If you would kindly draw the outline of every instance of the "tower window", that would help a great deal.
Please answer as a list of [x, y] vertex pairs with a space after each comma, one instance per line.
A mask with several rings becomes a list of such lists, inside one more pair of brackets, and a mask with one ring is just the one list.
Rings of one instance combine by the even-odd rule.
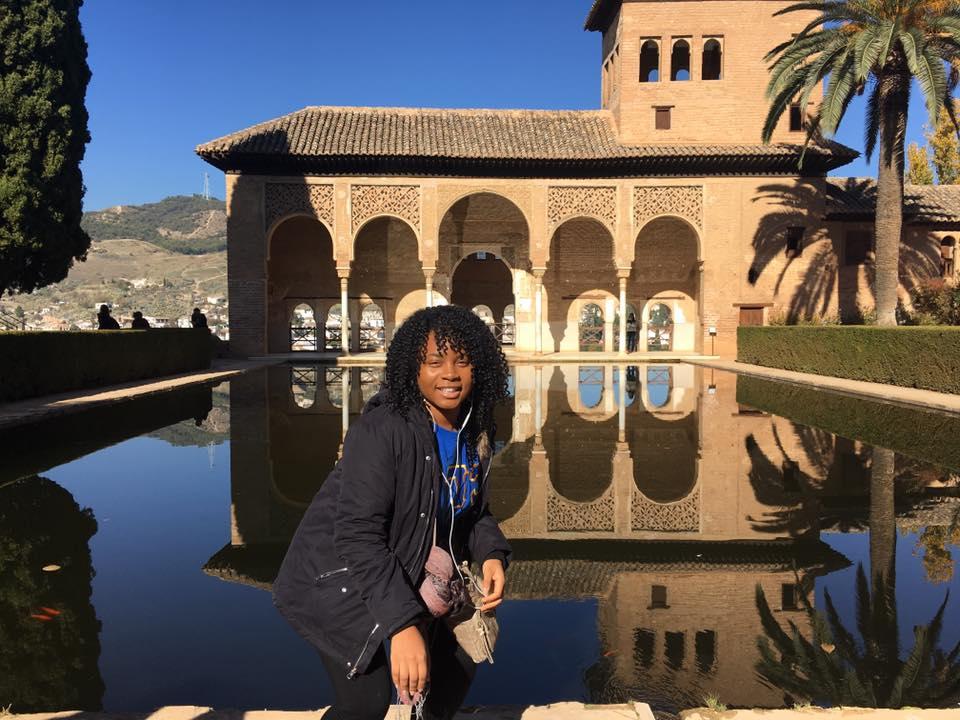
[[642, 44], [640, 55], [640, 82], [656, 82], [659, 78], [659, 48], [658, 43], [654, 40], [647, 40]]
[[955, 260], [956, 240], [951, 236], [946, 236], [941, 241], [940, 252], [941, 250], [941, 276], [949, 280], [953, 277], [955, 270]]
[[803, 130], [803, 116], [801, 108], [799, 104], [794, 104], [790, 106], [789, 125], [790, 132], [798, 132]]
[[787, 228], [786, 246], [785, 251], [787, 258], [795, 258], [800, 256], [802, 252], [803, 243], [804, 227], [800, 226], [795, 226]]
[[671, 127], [671, 106], [662, 106], [660, 107], [655, 107], [655, 129], [660, 130], [669, 130]]
[[722, 77], [722, 49], [720, 41], [714, 38], [710, 38], [704, 44], [702, 58], [702, 80], [720, 80]]
[[674, 81], [686, 81], [690, 79], [690, 47], [688, 41], [680, 39], [674, 42], [671, 55], [671, 73], [670, 78]]
[[667, 590], [666, 586], [658, 585], [653, 585], [651, 589], [651, 602], [650, 609], [665, 609], [669, 607], [667, 603]]
[[781, 610], [795, 610], [799, 609], [799, 603], [798, 588], [796, 584], [790, 583], [783, 583], [781, 586]]

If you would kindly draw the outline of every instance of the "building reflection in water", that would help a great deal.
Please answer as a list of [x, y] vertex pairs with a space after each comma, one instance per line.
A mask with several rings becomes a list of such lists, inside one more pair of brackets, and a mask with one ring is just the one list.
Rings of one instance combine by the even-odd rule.
[[[510, 596], [517, 600], [597, 598], [601, 656], [584, 678], [591, 701], [608, 702], [641, 696], [665, 707], [700, 705], [708, 692], [717, 692], [728, 705], [780, 706], [784, 694], [763, 685], [755, 678], [756, 638], [762, 632], [754, 603], [754, 587], [760, 584], [779, 612], [806, 628], [799, 595], [814, 599], [814, 578], [848, 563], [819, 540], [817, 487], [826, 482], [834, 438], [737, 405], [735, 375], [715, 375], [689, 365], [569, 366], [513, 366], [511, 401], [498, 410], [498, 452], [491, 478], [491, 507], [517, 551], [509, 573]], [[241, 376], [231, 382], [232, 541], [208, 561], [207, 573], [267, 588], [303, 512], [338, 457], [344, 433], [382, 381], [382, 369], [284, 366]]]

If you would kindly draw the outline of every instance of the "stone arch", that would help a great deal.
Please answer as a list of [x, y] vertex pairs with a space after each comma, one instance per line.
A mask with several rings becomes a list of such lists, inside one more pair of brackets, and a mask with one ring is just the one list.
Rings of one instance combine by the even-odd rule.
[[650, 330], [648, 323], [649, 309], [653, 302], [663, 302], [669, 306], [674, 321], [670, 350], [676, 352], [691, 352], [696, 350], [700, 341], [701, 264], [700, 260], [701, 248], [700, 236], [689, 220], [673, 215], [664, 215], [649, 220], [638, 232], [633, 245], [633, 259], [627, 283], [628, 303], [643, 308], [638, 337], [640, 350], [647, 346]]
[[612, 327], [615, 304], [619, 289], [614, 253], [615, 249], [614, 238], [608, 227], [593, 218], [577, 217], [562, 222], [552, 234], [550, 242], [550, 256], [543, 279], [545, 300], [544, 315], [549, 325], [549, 337], [544, 336], [544, 350], [548, 349], [552, 337], [554, 351], [579, 351], [578, 321], [579, 306], [591, 300], [603, 304], [605, 327], [604, 349], [613, 351]]
[[446, 215], [460, 202], [473, 196], [482, 195], [488, 195], [497, 197], [506, 202], [512, 204], [522, 217], [528, 232], [529, 232], [530, 222], [527, 211], [523, 208], [524, 203], [517, 197], [512, 197], [510, 192], [502, 189], [494, 189], [486, 187], [481, 187], [462, 191], [447, 202], [440, 210], [437, 217], [439, 218], [438, 227], [443, 221]]
[[717, 38], [707, 38], [704, 42], [702, 47], [701, 70], [701, 79], [706, 81], [721, 80], [723, 75], [722, 71], [723, 63], [723, 49], [721, 41]]
[[[571, 388], [563, 368], [556, 365], [548, 385], [551, 397], [548, 412], [542, 432], [543, 443], [549, 462], [551, 485], [558, 495], [567, 500], [579, 503], [590, 503], [604, 496], [612, 484], [613, 472], [613, 459], [618, 438], [618, 425], [615, 411], [613, 416], [591, 422], [576, 412], [570, 403]], [[578, 442], [571, 442], [572, 437], [578, 438]], [[571, 392], [578, 392], [575, 386]]]
[[304, 300], [313, 308], [315, 318], [319, 317], [324, 303], [339, 296], [339, 280], [336, 273], [333, 238], [325, 224], [317, 219], [304, 214], [293, 214], [276, 223], [267, 238], [267, 352], [288, 352], [290, 348], [289, 318], [294, 306]]
[[[399, 320], [397, 311], [400, 300], [410, 293], [424, 289], [424, 278], [420, 262], [417, 236], [414, 230], [406, 220], [390, 215], [381, 214], [365, 221], [355, 234], [353, 250], [354, 254], [349, 283], [349, 289], [352, 300], [349, 308], [351, 317], [360, 318], [363, 306], [373, 302], [383, 310], [383, 346], [388, 345]], [[360, 347], [360, 323], [354, 331], [355, 341], [351, 343], [351, 347]]]
[[508, 262], [502, 258], [493, 254], [480, 251], [460, 259], [454, 267], [451, 279], [451, 303], [470, 308], [481, 306], [489, 309], [493, 324], [498, 324], [507, 306], [516, 303], [513, 285], [513, 273]]
[[519, 205], [507, 196], [495, 191], [481, 190], [463, 194], [451, 203], [440, 217], [438, 228], [438, 258], [433, 283], [434, 291], [456, 303], [462, 302], [454, 296], [453, 278], [463, 264], [476, 262], [476, 254], [482, 253], [494, 256], [505, 265], [510, 275], [508, 283], [501, 277], [496, 295], [509, 295], [509, 300], [505, 302], [489, 298], [474, 298], [469, 301], [469, 307], [483, 303], [491, 306], [499, 318], [504, 306], [513, 300], [514, 285], [518, 277], [526, 274], [530, 266], [530, 235], [528, 218]]
[[699, 421], [695, 412], [678, 419], [666, 420], [650, 412], [638, 411], [632, 412], [631, 422], [627, 423], [626, 437], [633, 463], [634, 482], [638, 491], [646, 498], [660, 504], [676, 502], [689, 496], [698, 488], [700, 466], [699, 459]]

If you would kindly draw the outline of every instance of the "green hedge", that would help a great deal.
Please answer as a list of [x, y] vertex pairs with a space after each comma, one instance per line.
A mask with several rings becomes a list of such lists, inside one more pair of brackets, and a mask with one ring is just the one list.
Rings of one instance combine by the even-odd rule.
[[146, 330], [54, 332], [0, 332], [0, 402], [26, 398], [84, 388], [90, 388], [208, 368], [211, 356], [210, 333], [205, 329], [158, 328]]
[[960, 472], [960, 418], [944, 413], [930, 412], [798, 386], [742, 375], [737, 376], [737, 403], [787, 418], [801, 424], [816, 427], [852, 440], [858, 440]]
[[752, 326], [738, 328], [738, 361], [752, 364], [803, 372], [960, 394], [960, 327], [938, 326], [896, 327], [856, 326]]

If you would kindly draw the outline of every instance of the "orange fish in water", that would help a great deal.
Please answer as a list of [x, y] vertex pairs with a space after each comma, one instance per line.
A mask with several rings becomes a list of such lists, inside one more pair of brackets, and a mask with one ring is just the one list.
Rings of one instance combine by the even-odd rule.
[[62, 613], [59, 610], [41, 605], [40, 610], [44, 613], [51, 616], [58, 616]]
[[37, 614], [31, 614], [30, 617], [34, 619], [46, 622], [50, 622], [53, 618], [47, 615]]

